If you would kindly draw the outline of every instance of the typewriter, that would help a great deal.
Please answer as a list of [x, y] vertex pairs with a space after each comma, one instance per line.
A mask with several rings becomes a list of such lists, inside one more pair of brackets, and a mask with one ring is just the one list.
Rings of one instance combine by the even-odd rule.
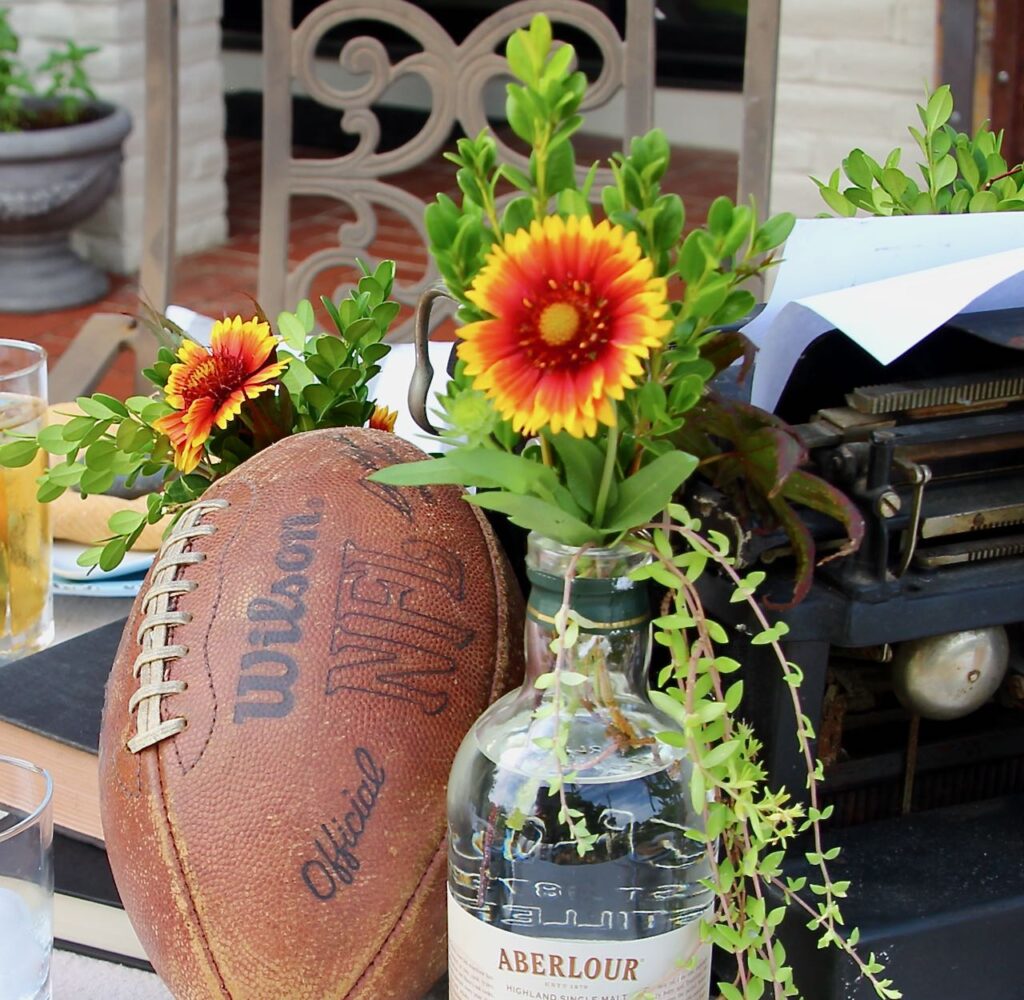
[[[882, 368], [836, 330], [810, 347], [792, 374], [777, 410], [796, 430], [816, 471], [857, 503], [867, 528], [857, 553], [820, 566], [807, 599], [781, 615], [790, 626], [785, 652], [805, 671], [802, 700], [818, 735], [817, 752], [824, 765], [823, 801], [835, 807], [826, 835], [845, 849], [835, 864], [836, 877], [854, 880], [843, 915], [861, 930], [861, 949], [878, 953], [908, 1000], [977, 996], [1002, 1000], [1024, 999], [1024, 982], [1008, 960], [1024, 920], [1024, 319], [1024, 309], [958, 316], [892, 365]], [[805, 769], [795, 743], [789, 690], [763, 648], [745, 644], [750, 627], [711, 580], [707, 596], [714, 610], [734, 627], [730, 653], [744, 663], [745, 713], [760, 735], [771, 780], [805, 796]], [[819, 951], [799, 912], [793, 914], [785, 940], [805, 995], [816, 1000], [864, 1000], [875, 995], [836, 950]], [[748, 532], [742, 535], [742, 561], [768, 570], [768, 590], [783, 596], [792, 585], [791, 552], [784, 534]], [[806, 518], [820, 553], [839, 543], [832, 524]]]

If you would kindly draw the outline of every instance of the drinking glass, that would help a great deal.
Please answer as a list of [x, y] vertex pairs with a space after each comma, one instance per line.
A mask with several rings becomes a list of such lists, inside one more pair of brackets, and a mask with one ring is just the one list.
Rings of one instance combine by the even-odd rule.
[[[0, 467], [0, 665], [49, 644], [54, 634], [51, 588], [51, 539], [48, 506], [36, 500], [37, 479], [45, 471], [47, 456], [41, 449], [31, 462], [19, 468]], [[45, 423], [47, 391], [46, 352], [39, 346], [24, 342], [0, 339], [0, 445], [17, 440], [19, 435], [35, 435]]]
[[52, 906], [53, 884], [52, 853], [52, 780], [48, 772], [28, 762], [0, 755], [0, 1000], [51, 1000], [50, 963], [52, 948]]

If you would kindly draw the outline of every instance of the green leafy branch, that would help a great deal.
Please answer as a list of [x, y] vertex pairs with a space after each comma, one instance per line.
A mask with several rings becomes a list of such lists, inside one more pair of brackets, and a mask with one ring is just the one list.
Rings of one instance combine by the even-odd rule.
[[685, 224], [685, 208], [681, 198], [676, 193], [661, 193], [660, 183], [670, 163], [670, 147], [663, 132], [655, 130], [646, 135], [632, 138], [629, 156], [618, 153], [613, 155], [611, 165], [615, 183], [604, 188], [601, 193], [602, 206], [609, 220], [636, 234], [645, 255], [654, 263], [656, 274], [667, 274], [671, 268], [671, 253], [678, 248]]
[[[166, 438], [153, 430], [149, 423], [171, 410], [165, 403], [143, 396], [133, 396], [123, 402], [105, 394], [98, 393], [77, 399], [78, 414], [67, 414], [67, 422], [46, 427], [34, 434], [0, 447], [0, 465], [7, 467], [27, 466], [34, 461], [40, 449], [63, 460], [48, 468], [40, 478], [37, 496], [40, 502], [52, 502], [69, 489], [75, 489], [83, 497], [107, 492], [119, 478], [129, 490], [138, 479], [165, 473], [171, 462], [170, 446]], [[167, 494], [151, 494], [147, 501], [147, 514], [125, 511], [113, 515], [109, 526], [113, 536], [103, 545], [87, 549], [78, 559], [82, 566], [98, 565], [105, 570], [116, 566], [147, 525], [156, 523], [172, 508], [191, 499], [185, 477]]]
[[[819, 934], [819, 947], [836, 946], [851, 958], [881, 1000], [895, 1000], [900, 996], [873, 955], [864, 960], [856, 950], [858, 935], [854, 929], [844, 937], [838, 929], [843, 923], [839, 901], [846, 896], [849, 883], [832, 879], [827, 865], [838, 856], [838, 848], [825, 849], [821, 827], [832, 811], [820, 806], [819, 787], [823, 770], [813, 751], [814, 730], [800, 703], [801, 670], [786, 658], [780, 642], [788, 630], [784, 622], [771, 625], [753, 595], [765, 574], [739, 575], [729, 554], [727, 539], [718, 532], [707, 531], [680, 506], [672, 504], [663, 520], [649, 525], [652, 535], [647, 547], [653, 561], [633, 572], [636, 579], [651, 578], [666, 589], [661, 616], [654, 620], [656, 642], [666, 648], [670, 659], [657, 680], [664, 691], [652, 691], [652, 701], [681, 727], [657, 734], [666, 744], [685, 748], [693, 766], [690, 781], [691, 805], [703, 823], [686, 834], [705, 846], [712, 875], [707, 883], [719, 899], [715, 914], [702, 928], [708, 940], [737, 958], [735, 981], [718, 985], [725, 1000], [757, 1000], [768, 988], [776, 999], [800, 994], [784, 949], [774, 932], [786, 917], [786, 905], [770, 907], [768, 885], [810, 914], [809, 928]], [[743, 696], [743, 680], [727, 680], [741, 665], [717, 649], [729, 640], [725, 629], [707, 614], [696, 583], [709, 563], [732, 581], [732, 601], [746, 603], [760, 628], [750, 642], [770, 647], [790, 692], [797, 723], [796, 735], [807, 770], [809, 806], [793, 803], [785, 789], [768, 789], [758, 741], [751, 728], [737, 718]], [[782, 864], [796, 836], [809, 832], [813, 843], [806, 857], [819, 876], [809, 887], [818, 903], [811, 905], [799, 895], [808, 883], [784, 878]]]
[[958, 132], [948, 124], [955, 107], [949, 85], [942, 85], [929, 95], [924, 106], [916, 106], [924, 130], [908, 127], [925, 160], [919, 166], [924, 184], [920, 186], [900, 168], [901, 150], [893, 149], [881, 165], [860, 149], [853, 149], [842, 162], [842, 173], [851, 184], [840, 191], [840, 167], [833, 171], [828, 183], [812, 178], [828, 207], [839, 216], [852, 217], [858, 209], [876, 216], [971, 213], [1024, 210], [1024, 165], [1009, 166], [1002, 155], [1003, 132], [993, 133], [986, 121], [972, 136]]
[[[653, 354], [649, 362], [650, 376], [637, 394], [627, 396], [627, 405], [636, 406], [633, 467], [638, 467], [646, 454], [659, 455], [679, 448], [678, 433], [687, 421], [685, 415], [702, 401], [714, 408], [717, 398], [708, 395], [707, 381], [750, 346], [740, 335], [722, 330], [752, 312], [755, 297], [743, 286], [752, 278], [763, 274], [777, 263], [777, 252], [796, 222], [792, 215], [782, 213], [758, 225], [756, 213], [751, 206], [737, 205], [723, 195], [710, 206], [706, 225], [693, 230], [680, 244], [673, 246], [669, 279], [680, 281], [683, 292], [670, 303], [673, 331], [668, 347]], [[648, 201], [653, 198], [658, 221], [670, 216], [673, 229], [678, 219], [657, 189], [649, 185]], [[631, 203], [615, 216], [636, 231], [645, 210]], [[649, 167], [660, 162], [659, 155], [644, 168], [644, 159], [632, 163], [635, 152], [622, 163], [643, 175], [650, 174]], [[657, 244], [648, 249], [655, 255], [664, 253]], [[722, 351], [736, 344], [723, 361]], [[660, 231], [657, 220], [653, 232]]]
[[[550, 21], [546, 17], [534, 16], [528, 30], [514, 32], [507, 43], [506, 56], [509, 68], [519, 82], [507, 85], [506, 118], [514, 133], [531, 149], [528, 176], [507, 163], [501, 169], [502, 175], [531, 199], [533, 218], [540, 218], [548, 212], [552, 197], [575, 191], [575, 158], [571, 137], [584, 122], [578, 110], [586, 91], [586, 78], [581, 71], [569, 72], [576, 53], [570, 45], [554, 48]], [[559, 211], [566, 211], [569, 205], [559, 204]], [[567, 199], [578, 208], [579, 199]]]
[[304, 300], [294, 313], [283, 312], [278, 316], [277, 325], [285, 347], [292, 356], [281, 380], [287, 392], [277, 399], [294, 410], [290, 420], [281, 420], [290, 433], [335, 426], [363, 426], [372, 414], [375, 404], [370, 398], [369, 383], [381, 372], [381, 363], [391, 350], [384, 340], [401, 307], [391, 297], [395, 275], [395, 263], [388, 260], [380, 263], [372, 273], [360, 263], [364, 273], [348, 297], [336, 305], [326, 296], [320, 298], [335, 330], [329, 333], [314, 333], [315, 319], [312, 305]]
[[[246, 401], [237, 417], [222, 428], [213, 427], [198, 466], [188, 475], [177, 474], [169, 440], [151, 425], [173, 409], [161, 398], [134, 395], [123, 402], [102, 392], [76, 399], [78, 410], [65, 423], [47, 426], [35, 435], [18, 436], [0, 447], [0, 466], [19, 467], [32, 463], [40, 449], [60, 459], [40, 476], [37, 498], [49, 503], [71, 489], [83, 496], [106, 493], [119, 481], [129, 490], [142, 478], [157, 477], [158, 482], [147, 498], [147, 512], [119, 511], [108, 520], [110, 535], [79, 555], [78, 564], [109, 570], [119, 564], [147, 526], [178, 516], [200, 497], [210, 485], [259, 451], [288, 435], [318, 428], [365, 425], [375, 409], [369, 387], [390, 347], [382, 341], [401, 307], [390, 299], [395, 273], [394, 262], [384, 261], [372, 273], [366, 270], [348, 297], [337, 304], [325, 297], [321, 300], [335, 331], [317, 332], [312, 304], [304, 300], [293, 313], [283, 312], [278, 319], [281, 351], [289, 355], [289, 363], [281, 377], [281, 389]], [[165, 388], [184, 333], [166, 318], [149, 313], [140, 318], [163, 342], [154, 365], [143, 372], [158, 391]]]
[[[571, 138], [584, 119], [577, 112], [586, 90], [585, 74], [569, 69], [575, 54], [570, 45], [554, 46], [548, 19], [537, 15], [526, 30], [511, 35], [506, 52], [510, 70], [519, 82], [507, 86], [506, 115], [513, 132], [532, 148], [526, 172], [509, 163], [498, 163], [496, 141], [487, 131], [458, 141], [455, 151], [444, 156], [456, 165], [461, 204], [443, 193], [426, 209], [425, 220], [431, 253], [451, 295], [460, 303], [460, 318], [467, 322], [482, 316], [464, 296], [494, 242], [529, 225], [547, 214], [553, 201], [561, 214], [587, 214], [595, 166], [582, 187], [577, 185], [575, 155]], [[500, 208], [498, 190], [503, 182], [519, 193]]]

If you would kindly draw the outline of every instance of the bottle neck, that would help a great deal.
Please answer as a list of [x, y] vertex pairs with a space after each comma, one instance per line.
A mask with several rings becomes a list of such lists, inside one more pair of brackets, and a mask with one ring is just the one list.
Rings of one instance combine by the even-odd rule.
[[540, 675], [554, 669], [557, 657], [550, 647], [557, 634], [556, 619], [566, 599], [579, 627], [579, 640], [563, 649], [562, 669], [584, 677], [579, 694], [589, 703], [610, 705], [616, 692], [646, 695], [649, 648], [650, 599], [646, 582], [631, 581], [628, 572], [645, 561], [643, 554], [624, 548], [587, 551], [584, 558], [575, 557], [575, 551], [531, 536], [527, 572], [531, 583], [526, 626], [527, 685], [531, 685]]
[[645, 629], [650, 619], [650, 603], [646, 585], [623, 578], [604, 579], [574, 578], [568, 588], [564, 578], [529, 567], [527, 573], [532, 586], [527, 607], [527, 616], [531, 621], [553, 627], [568, 592], [569, 606], [583, 620], [583, 627], [590, 632], [606, 632], [627, 629]]

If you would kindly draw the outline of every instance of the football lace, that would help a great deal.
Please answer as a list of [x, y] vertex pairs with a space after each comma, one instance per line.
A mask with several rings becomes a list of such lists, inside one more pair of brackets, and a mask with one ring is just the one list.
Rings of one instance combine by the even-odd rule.
[[139, 684], [129, 700], [129, 714], [136, 712], [136, 734], [127, 742], [128, 750], [136, 753], [184, 730], [188, 722], [183, 716], [161, 719], [161, 699], [166, 695], [183, 693], [188, 685], [182, 680], [171, 680], [166, 677], [166, 668], [169, 661], [188, 655], [188, 646], [171, 642], [171, 628], [187, 624], [193, 619], [189, 612], [171, 609], [175, 599], [196, 589], [199, 584], [180, 575], [181, 568], [205, 561], [204, 553], [189, 551], [192, 539], [213, 534], [215, 527], [212, 523], [202, 523], [203, 517], [210, 512], [227, 508], [228, 502], [222, 499], [199, 500], [182, 515], [171, 530], [158, 554], [149, 587], [142, 601], [143, 618], [136, 637], [141, 650], [134, 662], [132, 671]]

